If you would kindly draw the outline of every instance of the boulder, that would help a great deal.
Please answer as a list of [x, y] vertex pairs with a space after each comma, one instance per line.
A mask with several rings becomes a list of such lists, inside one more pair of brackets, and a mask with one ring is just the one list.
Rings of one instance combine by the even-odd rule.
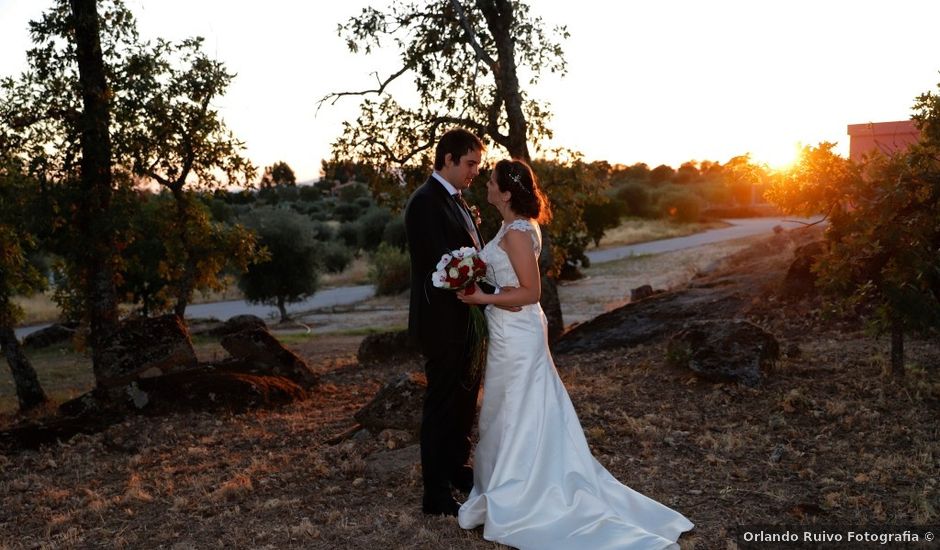
[[718, 382], [738, 382], [751, 387], [757, 386], [779, 356], [779, 345], [775, 337], [758, 326], [746, 321], [734, 320], [693, 321], [673, 336], [668, 345], [667, 356], [670, 363], [676, 366], [687, 368], [703, 379]]
[[205, 334], [214, 335], [222, 331], [224, 324], [223, 322], [215, 318], [196, 318], [196, 319], [187, 319], [187, 327], [191, 336], [197, 336]]
[[787, 271], [782, 287], [782, 295], [793, 298], [798, 298], [810, 295], [815, 292], [815, 286], [816, 276], [811, 269], [816, 262], [828, 249], [826, 241], [819, 240], [799, 247], [794, 250], [794, 258]]
[[257, 329], [266, 330], [267, 326], [264, 320], [254, 315], [246, 314], [231, 317], [219, 326], [214, 327], [207, 332], [213, 336], [220, 337], [244, 331]]
[[421, 424], [423, 400], [427, 384], [424, 375], [412, 372], [399, 375], [379, 390], [374, 399], [366, 405], [354, 415], [355, 420], [362, 426], [374, 434], [378, 434], [387, 429], [404, 430], [414, 434], [418, 434]]
[[418, 348], [411, 343], [407, 330], [369, 334], [363, 339], [358, 349], [357, 356], [358, 362], [363, 365], [386, 363], [399, 364], [403, 362], [414, 360], [420, 360], [421, 354]]
[[717, 289], [700, 287], [683, 290], [658, 293], [646, 299], [631, 303], [600, 315], [591, 320], [573, 327], [554, 345], [553, 352], [561, 354], [591, 352], [595, 350], [637, 346], [657, 341], [672, 334], [676, 327], [694, 319], [706, 312], [713, 317], [734, 317], [744, 304], [742, 297], [728, 288]]
[[365, 473], [372, 478], [381, 479], [385, 479], [392, 475], [401, 475], [406, 474], [412, 469], [420, 464], [420, 448], [417, 444], [408, 446], [387, 451], [374, 453], [368, 456], [366, 462]]
[[99, 383], [105, 387], [118, 387], [138, 379], [157, 376], [166, 372], [183, 370], [194, 367], [197, 361], [193, 346], [185, 327], [176, 316], [172, 314], [154, 318], [136, 318], [122, 322], [119, 327], [106, 342], [102, 354], [102, 370], [99, 374]]
[[23, 347], [29, 349], [38, 349], [48, 347], [60, 343], [69, 341], [74, 335], [78, 327], [78, 323], [64, 323], [60, 324], [54, 324], [34, 332], [26, 336], [23, 340]]
[[642, 300], [651, 296], [655, 293], [651, 285], [644, 285], [630, 290], [630, 302], [636, 302]]
[[248, 374], [280, 376], [291, 380], [305, 388], [310, 388], [318, 384], [318, 377], [298, 355], [286, 348], [266, 330], [255, 328], [229, 334], [221, 338], [221, 345], [232, 357], [233, 361], [226, 361], [213, 365], [219, 370], [237, 371]]
[[292, 380], [278, 376], [263, 376], [235, 373], [222, 373], [199, 369], [137, 381], [135, 389], [140, 393], [132, 398], [134, 406], [148, 413], [164, 413], [182, 410], [211, 410], [220, 409], [234, 411], [243, 411], [251, 408], [279, 406], [307, 398], [307, 392]]

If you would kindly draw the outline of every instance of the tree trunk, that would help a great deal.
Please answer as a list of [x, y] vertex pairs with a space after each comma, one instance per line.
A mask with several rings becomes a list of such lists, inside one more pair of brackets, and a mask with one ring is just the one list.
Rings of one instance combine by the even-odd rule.
[[[527, 144], [527, 123], [523, 109], [523, 99], [519, 87], [515, 57], [515, 42], [510, 31], [515, 21], [512, 3], [507, 0], [478, 0], [477, 4], [487, 21], [487, 26], [495, 40], [497, 51], [497, 64], [494, 75], [498, 93], [503, 102], [508, 124], [508, 136], [502, 139], [497, 139], [498, 129], [496, 121], [490, 121], [491, 131], [495, 141], [505, 146], [511, 157], [531, 163], [530, 155]], [[540, 303], [547, 318], [549, 342], [553, 344], [564, 331], [564, 323], [555, 279], [547, 275], [552, 267], [551, 254], [551, 238], [548, 231], [543, 231], [543, 245], [540, 260], [542, 293]]]
[[891, 328], [891, 368], [893, 376], [900, 378], [904, 377], [904, 337], [903, 324], [898, 320], [893, 320]]
[[89, 342], [92, 350], [93, 369], [98, 380], [104, 366], [102, 354], [103, 344], [117, 326], [118, 317], [117, 302], [113, 271], [114, 248], [110, 210], [112, 187], [109, 97], [110, 91], [106, 80], [99, 35], [99, 23], [95, 0], [70, 0], [83, 108], [80, 117], [82, 159], [80, 185], [82, 192], [75, 219], [77, 229], [85, 244], [80, 254], [80, 263], [86, 287], [85, 308], [90, 324]]
[[195, 278], [195, 259], [189, 243], [187, 225], [188, 216], [186, 198], [182, 190], [182, 182], [178, 187], [171, 187], [177, 208], [177, 221], [181, 251], [183, 255], [182, 262], [183, 273], [177, 283], [176, 294], [176, 303], [174, 307], [174, 314], [185, 324], [185, 312], [192, 295]]
[[34, 369], [20, 347], [12, 327], [2, 326], [0, 330], [0, 345], [9, 365], [14, 382], [20, 411], [25, 412], [46, 402], [47, 398], [41, 386], [36, 373]]
[[[494, 78], [499, 96], [503, 102], [508, 124], [508, 139], [495, 139], [506, 147], [511, 157], [531, 162], [527, 142], [527, 123], [523, 109], [523, 101], [519, 86], [515, 56], [515, 42], [510, 31], [515, 21], [512, 3], [507, 0], [478, 0], [477, 4], [486, 19], [488, 28], [496, 43], [497, 55], [497, 65], [494, 69]], [[498, 126], [491, 129], [490, 134], [498, 134]], [[493, 126], [496, 121], [491, 120], [489, 125]]]
[[282, 296], [277, 296], [277, 306], [281, 317], [280, 322], [283, 323], [290, 321], [291, 319], [287, 312], [285, 298]]

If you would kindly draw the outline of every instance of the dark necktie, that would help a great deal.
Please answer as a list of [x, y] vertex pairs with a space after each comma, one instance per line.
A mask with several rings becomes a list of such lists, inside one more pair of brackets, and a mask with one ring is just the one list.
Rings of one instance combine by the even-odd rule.
[[478, 242], [476, 228], [471, 215], [469, 206], [459, 191], [452, 196], [458, 204], [464, 219], [466, 227], [474, 242], [477, 249], [480, 249], [480, 243]]

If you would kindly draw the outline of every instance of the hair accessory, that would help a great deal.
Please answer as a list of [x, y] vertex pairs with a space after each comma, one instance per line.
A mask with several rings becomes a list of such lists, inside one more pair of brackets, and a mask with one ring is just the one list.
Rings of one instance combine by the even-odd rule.
[[510, 167], [510, 171], [508, 177], [520, 188], [528, 194], [532, 194], [532, 192], [523, 185], [522, 182], [521, 173], [513, 171]]

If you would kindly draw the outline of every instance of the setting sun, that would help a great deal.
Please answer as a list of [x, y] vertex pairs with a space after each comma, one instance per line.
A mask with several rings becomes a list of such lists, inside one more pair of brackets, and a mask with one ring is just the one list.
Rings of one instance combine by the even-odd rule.
[[754, 162], [766, 164], [771, 169], [775, 171], [780, 171], [788, 169], [798, 160], [802, 145], [800, 142], [793, 142], [789, 148], [776, 146], [778, 147], [755, 148], [751, 155]]

